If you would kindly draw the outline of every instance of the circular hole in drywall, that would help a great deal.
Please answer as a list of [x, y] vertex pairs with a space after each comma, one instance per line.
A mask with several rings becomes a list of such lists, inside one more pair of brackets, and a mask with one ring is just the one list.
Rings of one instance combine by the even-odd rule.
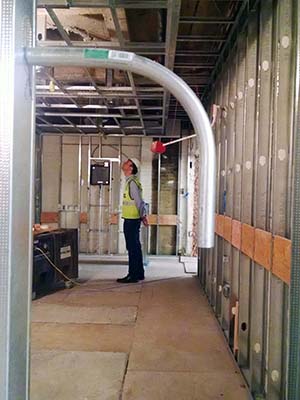
[[241, 329], [242, 331], [246, 331], [247, 329], [247, 323], [243, 322], [241, 325]]

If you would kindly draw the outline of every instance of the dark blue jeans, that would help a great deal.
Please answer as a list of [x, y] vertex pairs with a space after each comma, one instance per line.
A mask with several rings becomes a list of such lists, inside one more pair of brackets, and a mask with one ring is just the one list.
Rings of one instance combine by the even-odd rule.
[[124, 219], [124, 233], [127, 251], [128, 251], [129, 263], [129, 268], [128, 273], [132, 278], [136, 279], [140, 279], [144, 277], [143, 259], [140, 240], [140, 226], [141, 222], [140, 219]]

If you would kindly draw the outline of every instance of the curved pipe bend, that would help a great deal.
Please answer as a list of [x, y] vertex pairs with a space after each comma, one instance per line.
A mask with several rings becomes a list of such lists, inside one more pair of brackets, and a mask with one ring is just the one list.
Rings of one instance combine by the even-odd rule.
[[50, 66], [74, 66], [97, 67], [126, 70], [149, 78], [158, 83], [169, 91], [181, 104], [189, 116], [195, 131], [200, 151], [200, 183], [201, 187], [199, 199], [199, 220], [198, 247], [203, 248], [211, 248], [214, 244], [214, 224], [215, 202], [216, 170], [216, 160], [215, 145], [212, 131], [208, 117], [200, 101], [196, 95], [188, 85], [183, 80], [170, 70], [160, 64], [148, 59], [129, 52], [100, 49], [91, 49], [73, 48], [69, 47], [67, 48], [29, 48], [25, 50], [25, 56], [28, 63], [33, 65]]

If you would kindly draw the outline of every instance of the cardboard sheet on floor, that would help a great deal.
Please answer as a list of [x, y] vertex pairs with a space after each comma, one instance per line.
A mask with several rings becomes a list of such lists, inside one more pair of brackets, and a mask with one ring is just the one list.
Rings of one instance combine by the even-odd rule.
[[46, 351], [33, 351], [31, 357], [31, 400], [81, 400], [85, 399], [118, 400], [121, 388], [127, 360], [127, 355], [123, 353], [83, 352], [79, 351]]

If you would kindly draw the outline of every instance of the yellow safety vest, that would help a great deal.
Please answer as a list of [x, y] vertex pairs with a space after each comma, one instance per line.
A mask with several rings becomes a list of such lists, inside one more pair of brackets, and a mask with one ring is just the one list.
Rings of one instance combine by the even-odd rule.
[[135, 202], [130, 196], [130, 191], [129, 187], [131, 183], [129, 182], [134, 181], [137, 185], [142, 197], [142, 187], [140, 182], [136, 176], [131, 176], [127, 181], [125, 187], [124, 193], [123, 195], [122, 214], [122, 218], [129, 219], [138, 219], [140, 218], [140, 214], [139, 210], [136, 206]]

